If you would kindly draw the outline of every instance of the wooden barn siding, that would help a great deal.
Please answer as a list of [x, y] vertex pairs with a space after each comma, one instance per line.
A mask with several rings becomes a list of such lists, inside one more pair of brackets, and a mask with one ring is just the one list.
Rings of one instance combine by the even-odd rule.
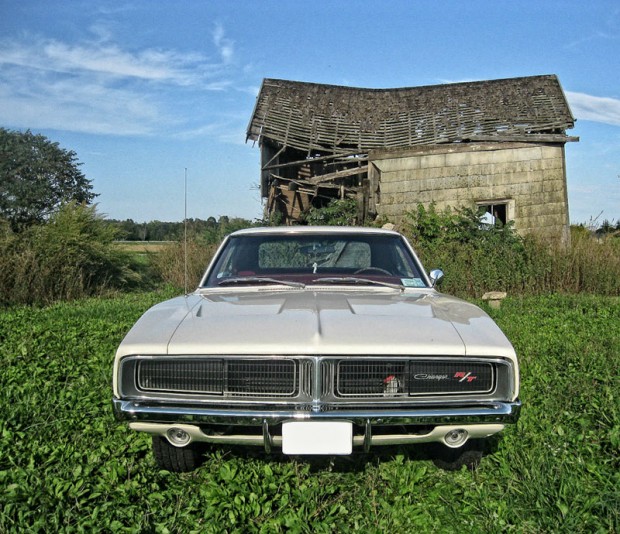
[[523, 234], [536, 232], [553, 239], [566, 240], [568, 230], [568, 209], [566, 193], [564, 155], [563, 145], [547, 145], [513, 144], [506, 146], [476, 144], [457, 147], [425, 147], [425, 151], [412, 149], [398, 153], [384, 151], [371, 153], [371, 182], [373, 188], [379, 182], [380, 192], [379, 201], [375, 207], [378, 214], [395, 223], [401, 223], [406, 212], [415, 208], [418, 203], [429, 204], [434, 201], [437, 209], [467, 205], [472, 206], [475, 202], [491, 200], [513, 200], [515, 206], [514, 219], [516, 229]]

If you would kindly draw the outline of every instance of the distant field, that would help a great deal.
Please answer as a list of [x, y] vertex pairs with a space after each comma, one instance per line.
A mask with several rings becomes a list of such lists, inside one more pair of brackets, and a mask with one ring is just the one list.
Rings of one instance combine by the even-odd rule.
[[43, 308], [13, 308], [0, 312], [0, 532], [139, 532], [166, 533], [205, 532], [324, 533], [356, 531], [366, 533], [440, 532], [477, 533], [619, 533], [620, 529], [620, 301], [619, 297], [551, 296], [504, 300], [501, 309], [489, 311], [513, 342], [521, 361], [523, 413], [519, 423], [506, 431], [494, 454], [484, 459], [477, 471], [444, 472], [412, 447], [378, 448], [371, 454], [315, 461], [240, 449], [217, 449], [206, 454], [204, 465], [193, 473], [175, 474], [160, 470], [154, 462], [149, 437], [132, 431], [114, 420], [111, 407], [112, 360], [117, 345], [135, 320], [154, 302], [173, 295], [169, 292], [126, 295], [118, 298], [90, 299]]
[[129, 252], [138, 253], [158, 252], [176, 243], [173, 241], [117, 241], [116, 244], [121, 250]]

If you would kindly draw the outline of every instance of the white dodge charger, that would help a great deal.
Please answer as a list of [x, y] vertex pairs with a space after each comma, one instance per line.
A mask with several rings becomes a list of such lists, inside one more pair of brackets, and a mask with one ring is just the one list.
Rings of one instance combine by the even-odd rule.
[[449, 469], [476, 465], [484, 451], [485, 439], [517, 421], [520, 409], [518, 361], [512, 345], [491, 318], [477, 306], [437, 292], [436, 287], [443, 275], [438, 269], [427, 275], [407, 240], [397, 232], [368, 228], [322, 227], [278, 227], [241, 230], [228, 236], [217, 252], [195, 292], [158, 304], [146, 312], [128, 333], [116, 352], [113, 382], [115, 415], [135, 430], [152, 434], [154, 455], [161, 468], [186, 472], [199, 464], [202, 444], [262, 446], [267, 453], [277, 450], [287, 455], [347, 455], [357, 450], [369, 452], [379, 445], [434, 444], [437, 463]]

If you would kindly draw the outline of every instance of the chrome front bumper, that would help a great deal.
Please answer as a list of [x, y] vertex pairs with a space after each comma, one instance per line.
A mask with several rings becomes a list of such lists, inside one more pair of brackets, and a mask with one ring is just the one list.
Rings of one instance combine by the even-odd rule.
[[[195, 442], [261, 446], [269, 453], [273, 447], [282, 447], [282, 436], [276, 435], [276, 425], [291, 421], [347, 421], [358, 427], [357, 434], [353, 436], [353, 446], [361, 447], [367, 452], [373, 445], [390, 445], [437, 442], [453, 447], [445, 438], [453, 431], [464, 432], [468, 439], [485, 438], [502, 431], [506, 424], [515, 423], [518, 419], [521, 406], [520, 400], [511, 403], [495, 402], [479, 406], [442, 408], [425, 408], [402, 410], [345, 410], [309, 412], [277, 409], [273, 410], [239, 410], [181, 406], [153, 405], [141, 402], [114, 399], [113, 403], [116, 419], [130, 421], [130, 427], [135, 430], [165, 437], [170, 440], [169, 433], [183, 431], [189, 438], [183, 445]], [[383, 431], [377, 435], [372, 432], [375, 427], [395, 427], [393, 433]], [[255, 428], [250, 432], [235, 432], [234, 427]], [[219, 433], [213, 428], [226, 428], [226, 433]], [[403, 432], [401, 428], [407, 426], [410, 430]], [[420, 428], [411, 432], [411, 426]]]
[[[180, 406], [152, 405], [135, 401], [125, 401], [114, 399], [114, 411], [117, 419], [130, 421], [129, 426], [134, 430], [166, 438], [174, 446], [185, 446], [192, 442], [202, 442], [218, 444], [262, 446], [267, 453], [283, 445], [283, 438], [279, 434], [279, 423], [294, 421], [348, 421], [357, 427], [351, 440], [354, 447], [360, 447], [367, 452], [375, 445], [403, 445], [419, 443], [442, 443], [448, 447], [455, 448], [462, 446], [466, 440], [485, 438], [502, 431], [506, 424], [517, 422], [522, 402], [496, 402], [479, 406], [444, 408], [425, 408], [405, 410], [370, 410], [310, 412], [279, 410], [238, 410]], [[177, 444], [169, 436], [182, 432], [186, 439], [182, 445]], [[455, 432], [466, 437], [458, 443], [451, 443], [449, 436]], [[379, 427], [393, 427], [376, 432]], [[218, 428], [227, 430], [218, 433]]]
[[189, 423], [209, 425], [259, 425], [266, 421], [272, 425], [293, 420], [324, 420], [350, 421], [354, 424], [364, 425], [369, 421], [375, 425], [444, 425], [464, 423], [501, 423], [508, 424], [517, 422], [521, 408], [521, 402], [491, 402], [479, 406], [439, 408], [427, 408], [384, 410], [367, 410], [301, 411], [281, 409], [253, 410], [206, 408], [194, 406], [153, 405], [144, 402], [113, 399], [114, 413], [117, 419], [123, 421], [139, 421], [163, 423]]
[[157, 405], [144, 402], [113, 399], [114, 412], [117, 420], [165, 423], [188, 423], [208, 425], [223, 425], [244, 426], [263, 425], [266, 421], [270, 426], [293, 420], [344, 420], [363, 426], [369, 423], [373, 425], [443, 425], [466, 424], [508, 424], [517, 422], [522, 402], [491, 402], [478, 406], [458, 407], [373, 410], [374, 409], [318, 411], [300, 411], [274, 408], [267, 410], [222, 409], [209, 407]]

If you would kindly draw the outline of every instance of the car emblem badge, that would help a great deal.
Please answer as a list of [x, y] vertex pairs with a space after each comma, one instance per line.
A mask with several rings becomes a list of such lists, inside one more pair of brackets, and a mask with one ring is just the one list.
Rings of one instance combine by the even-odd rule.
[[453, 378], [458, 380], [460, 383], [463, 382], [471, 383], [473, 381], [477, 379], [477, 376], [473, 375], [471, 371], [467, 372], [456, 372]]
[[398, 395], [401, 384], [397, 377], [393, 375], [390, 375], [383, 380], [384, 387], [383, 394], [385, 396], [393, 396]]

